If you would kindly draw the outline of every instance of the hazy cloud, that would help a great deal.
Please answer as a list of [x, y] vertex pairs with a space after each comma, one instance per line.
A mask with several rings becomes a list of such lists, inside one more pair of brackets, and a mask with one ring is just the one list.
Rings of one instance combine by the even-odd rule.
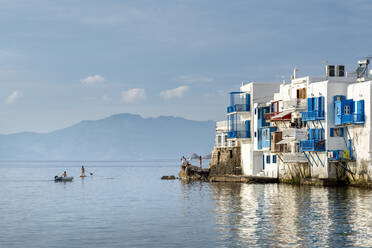
[[101, 76], [97, 74], [98, 75], [89, 76], [85, 78], [80, 80], [80, 82], [84, 85], [88, 85], [88, 86], [92, 85], [101, 84], [105, 82], [105, 81], [104, 77]]
[[103, 95], [102, 98], [103, 101], [106, 102], [111, 101], [112, 100], [110, 96], [106, 95]]
[[202, 76], [193, 76], [189, 75], [187, 76], [183, 76], [179, 77], [180, 80], [185, 83], [210, 83], [214, 81], [214, 78], [210, 77]]
[[184, 94], [189, 90], [189, 86], [187, 86], [183, 85], [176, 88], [167, 90], [160, 92], [160, 96], [164, 98], [165, 99], [179, 98], [183, 98]]
[[135, 89], [132, 89], [125, 91], [122, 92], [121, 102], [132, 103], [138, 102], [142, 101], [146, 99], [146, 94], [144, 89], [137, 88], [133, 88]]
[[10, 94], [7, 98], [6, 96], [5, 103], [8, 104], [12, 104], [16, 102], [19, 98], [23, 96], [23, 93], [19, 91], [15, 90], [17, 91], [12, 92], [12, 94]]

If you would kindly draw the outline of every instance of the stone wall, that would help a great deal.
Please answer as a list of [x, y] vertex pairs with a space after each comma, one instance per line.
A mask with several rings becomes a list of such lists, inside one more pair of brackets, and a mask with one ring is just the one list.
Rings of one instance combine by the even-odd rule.
[[310, 178], [311, 177], [311, 173], [310, 166], [306, 163], [284, 163], [286, 164], [281, 163], [280, 166], [279, 174], [279, 178], [281, 182], [296, 183], [301, 183], [302, 180], [306, 178]]
[[240, 147], [236, 147], [218, 148], [215, 147], [212, 152], [212, 157], [209, 164], [210, 172], [210, 176], [225, 175], [240, 175], [242, 174], [241, 163], [241, 156]]
[[360, 161], [351, 163], [350, 161], [348, 164], [348, 169], [353, 173], [346, 173], [348, 180], [352, 185], [363, 186], [367, 186], [371, 187], [372, 185], [372, 171], [370, 163], [370, 161], [362, 160]]

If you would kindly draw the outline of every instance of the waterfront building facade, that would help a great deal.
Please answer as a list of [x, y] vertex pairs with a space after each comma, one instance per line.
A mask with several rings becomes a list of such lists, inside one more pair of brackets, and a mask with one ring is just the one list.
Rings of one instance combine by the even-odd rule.
[[296, 68], [289, 83], [263, 83], [255, 82], [241, 85], [239, 92], [230, 92], [230, 103], [227, 109], [227, 119], [223, 131], [217, 127], [216, 144], [225, 144], [231, 146], [240, 147], [241, 159], [241, 170], [243, 175], [254, 176], [277, 177], [290, 180], [296, 177], [307, 178], [343, 180], [347, 178], [354, 180], [369, 180], [372, 175], [371, 161], [372, 157], [371, 111], [372, 81], [369, 76], [368, 69], [369, 60], [361, 60], [355, 73], [346, 73], [343, 65], [333, 66], [327, 64], [326, 75], [322, 77], [298, 77]]

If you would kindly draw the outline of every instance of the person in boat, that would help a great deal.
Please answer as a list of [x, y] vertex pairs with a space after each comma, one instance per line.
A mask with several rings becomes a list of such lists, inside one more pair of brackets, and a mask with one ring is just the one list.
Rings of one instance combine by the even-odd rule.
[[81, 176], [85, 176], [85, 169], [83, 165], [81, 168]]
[[199, 156], [200, 168], [202, 168], [202, 156]]
[[67, 172], [65, 170], [64, 173], [63, 172], [62, 177], [67, 177]]

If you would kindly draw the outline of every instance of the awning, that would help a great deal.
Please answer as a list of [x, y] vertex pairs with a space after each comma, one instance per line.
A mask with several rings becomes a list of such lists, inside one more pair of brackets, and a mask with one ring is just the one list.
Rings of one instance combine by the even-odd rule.
[[294, 141], [296, 141], [296, 139], [292, 137], [293, 138], [284, 139], [280, 141], [277, 143], [275, 144], [288, 144]]
[[291, 112], [292, 114], [293, 110], [286, 110], [288, 111], [284, 111], [276, 115], [271, 117], [271, 120], [277, 120], [290, 119], [291, 117]]

